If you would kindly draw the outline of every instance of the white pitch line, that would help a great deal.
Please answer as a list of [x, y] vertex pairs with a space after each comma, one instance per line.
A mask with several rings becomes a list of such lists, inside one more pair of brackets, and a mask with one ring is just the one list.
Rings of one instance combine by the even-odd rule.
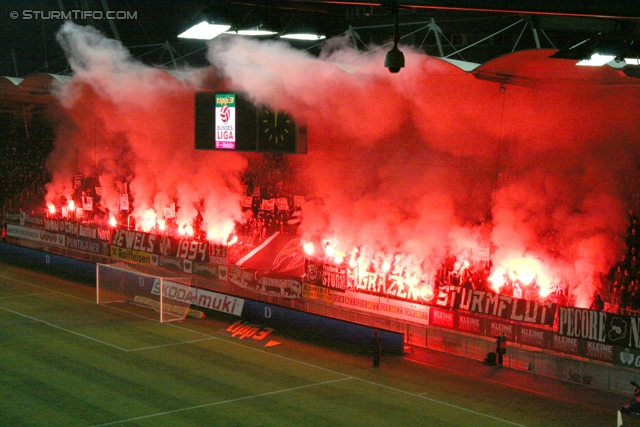
[[426, 400], [430, 402], [438, 404], [462, 411], [474, 414], [482, 417], [491, 419], [499, 422], [504, 423], [515, 426], [522, 427], [526, 427], [525, 425], [513, 422], [497, 417], [479, 412], [463, 407], [442, 401], [424, 396], [425, 393], [416, 394], [403, 390], [381, 384], [363, 379], [353, 377], [354, 379], [393, 391]]
[[[350, 378], [374, 385], [403, 394], [426, 400], [437, 404], [441, 404], [448, 407], [480, 416], [495, 420], [500, 422], [519, 427], [525, 427], [527, 426], [475, 411], [459, 406], [423, 396], [422, 394], [417, 394], [360, 378], [350, 376]], [[273, 353], [247, 345], [231, 339], [219, 338], [219, 340], [225, 342], [248, 349], [266, 354], [299, 364], [332, 373], [345, 376], [346, 374], [330, 369]], [[189, 331], [198, 333], [205, 336], [216, 338], [211, 335], [206, 334], [176, 325], [168, 324], [168, 326], [172, 326]], [[53, 292], [82, 300], [86, 302], [87, 300], [56, 291]], [[20, 280], [0, 275], [2, 277], [20, 282]], [[38, 286], [26, 282], [22, 282], [29, 285]]]
[[209, 407], [226, 404], [273, 395], [291, 392], [307, 388], [315, 387], [343, 381], [353, 379], [353, 377], [346, 377], [318, 383], [309, 384], [297, 387], [279, 390], [227, 400], [188, 407], [152, 414], [121, 420], [111, 422], [92, 426], [93, 427], [102, 427], [136, 421], [183, 412]]
[[214, 340], [215, 340], [219, 339], [215, 337], [212, 337], [208, 338], [204, 338], [195, 340], [176, 342], [177, 343], [172, 343], [159, 345], [144, 347], [137, 348], [125, 350], [125, 351], [130, 352], [140, 351], [145, 350], [155, 349], [164, 347], [175, 346], [184, 344], [188, 344], [198, 342]]
[[69, 330], [59, 326], [43, 320], [12, 310], [5, 307], [0, 306], [0, 310], [1, 309], [19, 316], [38, 322], [45, 324], [49, 326], [77, 336], [117, 349], [123, 351], [127, 351], [127, 350], [112, 344], [97, 339], [74, 331]]
[[7, 296], [0, 297], [0, 300], [15, 299], [13, 298], [27, 297], [45, 295], [47, 295], [52, 293], [52, 291], [48, 291], [50, 292], [33, 293], [27, 294], [21, 294], [17, 295]]
[[[90, 300], [70, 294], [54, 290], [18, 279], [6, 276], [0, 274], [0, 278], [3, 278], [34, 287], [47, 290], [50, 292], [39, 294], [31, 294], [34, 295], [42, 295], [51, 293], [61, 295], [69, 298], [78, 300], [90, 305], [95, 306], [96, 304], [95, 299]], [[108, 305], [100, 305], [101, 308], [122, 312], [137, 317], [155, 322], [160, 322], [157, 318], [150, 317], [135, 313], [112, 306]], [[174, 323], [164, 323], [165, 326], [171, 327], [184, 330], [194, 334], [197, 334], [209, 338], [217, 338], [209, 334], [204, 333], [183, 327]]]

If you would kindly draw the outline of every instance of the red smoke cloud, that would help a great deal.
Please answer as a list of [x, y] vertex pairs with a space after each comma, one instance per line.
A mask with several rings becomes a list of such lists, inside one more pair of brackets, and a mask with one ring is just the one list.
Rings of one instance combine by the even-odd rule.
[[[597, 284], [593, 279], [620, 256], [626, 224], [624, 213], [637, 189], [636, 171], [640, 129], [636, 116], [640, 101], [638, 83], [609, 68], [581, 71], [570, 61], [548, 58], [551, 52], [524, 53], [511, 63], [505, 57], [480, 67], [474, 74], [403, 47], [407, 66], [395, 75], [383, 67], [384, 48], [367, 56], [335, 45], [318, 59], [277, 42], [258, 42], [236, 37], [222, 37], [211, 42], [208, 58], [234, 89], [247, 92], [254, 103], [284, 109], [309, 126], [309, 154], [291, 156], [299, 181], [307, 190], [302, 229], [305, 238], [328, 241], [346, 255], [358, 247], [362, 257], [378, 264], [396, 259], [409, 276], [429, 281], [447, 254], [469, 257], [472, 250], [490, 249], [495, 269], [532, 271], [543, 285], [555, 286], [561, 278], [570, 283], [578, 304], [587, 305]], [[167, 200], [177, 200], [185, 222], [195, 217], [195, 203], [204, 198], [205, 223], [226, 237], [234, 220], [240, 219], [240, 176], [248, 163], [242, 154], [193, 151], [193, 93], [202, 83], [184, 82], [136, 63], [118, 43], [106, 39], [93, 30], [66, 24], [58, 35], [74, 70], [74, 78], [60, 89], [58, 96], [68, 116], [49, 163], [54, 173], [47, 200], [69, 193], [78, 164], [84, 175], [99, 175], [106, 207], [117, 207], [116, 179], [131, 174], [135, 216], [142, 218], [146, 211], [160, 212]]]
[[[517, 60], [501, 59], [477, 69], [482, 80], [445, 62], [404, 49], [407, 67], [395, 75], [382, 67], [384, 52], [353, 60], [359, 54], [343, 49], [318, 60], [282, 45], [234, 39], [211, 43], [210, 62], [224, 70], [234, 87], [248, 91], [255, 101], [287, 109], [309, 126], [309, 155], [297, 157], [301, 180], [311, 187], [309, 203], [305, 204], [303, 229], [308, 238], [324, 238], [346, 253], [354, 246], [385, 259], [399, 253], [408, 255], [406, 267], [431, 275], [448, 252], [468, 257], [468, 249], [490, 247], [495, 268], [533, 270], [542, 286], [555, 286], [561, 278], [570, 284], [578, 305], [587, 305], [597, 284], [593, 279], [615, 261], [623, 249], [620, 243], [626, 225], [624, 213], [638, 184], [633, 179], [638, 151], [640, 124], [634, 117], [640, 102], [638, 82], [606, 66], [597, 70], [574, 66], [575, 62], [549, 58], [551, 51], [524, 52]], [[353, 75], [343, 71], [357, 69]]]
[[194, 93], [198, 82], [182, 82], [163, 71], [144, 66], [133, 60], [120, 43], [106, 38], [94, 29], [67, 23], [60, 30], [57, 38], [64, 48], [75, 76], [58, 90], [57, 96], [66, 114], [65, 122], [59, 127], [57, 141], [48, 165], [53, 171], [53, 181], [48, 186], [47, 201], [55, 201], [60, 196], [71, 197], [73, 174], [80, 172], [86, 177], [97, 176], [102, 190], [102, 204], [112, 212], [119, 211], [119, 195], [117, 182], [131, 176], [129, 190], [133, 199], [133, 214], [139, 225], [156, 219], [170, 200], [178, 204], [177, 223], [189, 223], [196, 217], [198, 205], [204, 201], [202, 212], [204, 229], [214, 228], [217, 240], [224, 240], [233, 231], [234, 221], [241, 218], [240, 200], [241, 186], [240, 175], [246, 166], [246, 159], [236, 153], [194, 152]]

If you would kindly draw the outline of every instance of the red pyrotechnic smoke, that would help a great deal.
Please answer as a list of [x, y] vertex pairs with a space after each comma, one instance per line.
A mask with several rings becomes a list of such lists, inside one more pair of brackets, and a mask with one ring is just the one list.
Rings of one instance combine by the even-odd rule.
[[[491, 258], [496, 283], [511, 274], [524, 286], [539, 286], [541, 294], [553, 291], [560, 281], [568, 282], [578, 305], [585, 307], [598, 283], [596, 279], [623, 251], [618, 237], [626, 233], [624, 213], [639, 185], [634, 177], [640, 146], [640, 122], [636, 117], [640, 102], [640, 82], [606, 68], [577, 71], [573, 61], [549, 58], [551, 51], [520, 52], [517, 62], [504, 57], [468, 73], [448, 63], [404, 48], [406, 67], [395, 75], [387, 71], [381, 49], [365, 56], [336, 41], [319, 59], [277, 42], [261, 42], [221, 36], [211, 43], [208, 58], [233, 89], [245, 91], [256, 104], [286, 110], [309, 127], [308, 155], [290, 156], [300, 186], [306, 187], [302, 241], [323, 242], [329, 256], [354, 265], [360, 275], [369, 268], [400, 274], [409, 282], [430, 281], [448, 254], [475, 261]], [[96, 177], [102, 192], [101, 208], [118, 211], [120, 192], [127, 187], [133, 203], [133, 214], [139, 227], [154, 227], [164, 220], [164, 209], [175, 201], [178, 229], [186, 235], [199, 210], [205, 232], [223, 242], [231, 235], [234, 220], [240, 220], [241, 175], [249, 163], [243, 154], [193, 151], [193, 95], [199, 80], [180, 81], [163, 71], [149, 68], [134, 61], [120, 43], [105, 38], [95, 30], [65, 23], [58, 36], [75, 74], [57, 93], [65, 114], [49, 164], [54, 180], [48, 185], [47, 203], [72, 195], [74, 173]]]
[[598, 282], [594, 279], [619, 257], [622, 249], [618, 237], [626, 231], [624, 214], [638, 181], [632, 179], [640, 143], [640, 122], [633, 118], [640, 106], [640, 81], [620, 76], [615, 70], [576, 70], [575, 62], [549, 58], [553, 51], [524, 53], [507, 72], [516, 74], [509, 80], [498, 72], [514, 64], [487, 64], [485, 74], [501, 75], [501, 82], [480, 79], [452, 65], [405, 49], [406, 69], [391, 75], [383, 66], [383, 52], [366, 56], [345, 47], [317, 59], [277, 43], [225, 39], [211, 43], [209, 60], [226, 72], [234, 87], [247, 91], [256, 102], [286, 109], [309, 127], [309, 154], [296, 158], [301, 180], [311, 187], [302, 227], [307, 239], [325, 240], [346, 254], [357, 246], [361, 256], [382, 266], [390, 256], [401, 254], [402, 268], [432, 277], [447, 253], [466, 257], [475, 250], [490, 252], [495, 271], [516, 271], [521, 283], [534, 283], [547, 295], [563, 280], [569, 283], [578, 306], [586, 306]]
[[232, 232], [235, 220], [241, 218], [240, 199], [240, 173], [246, 166], [246, 160], [240, 155], [232, 153], [194, 152], [194, 97], [197, 81], [183, 82], [164, 71], [147, 67], [133, 60], [120, 43], [106, 38], [95, 29], [65, 23], [57, 36], [69, 59], [75, 76], [56, 93], [65, 114], [57, 132], [57, 142], [48, 163], [54, 179], [47, 187], [47, 201], [55, 201], [62, 196], [71, 198], [73, 191], [72, 179], [75, 173], [96, 178], [95, 185], [101, 188], [100, 207], [114, 213], [120, 211], [120, 195], [128, 193], [132, 200], [132, 215], [141, 230], [150, 230], [164, 220], [164, 208], [173, 202], [177, 203], [176, 222], [184, 225], [192, 222], [200, 209], [204, 228], [215, 227], [220, 230], [218, 238], [222, 241]]

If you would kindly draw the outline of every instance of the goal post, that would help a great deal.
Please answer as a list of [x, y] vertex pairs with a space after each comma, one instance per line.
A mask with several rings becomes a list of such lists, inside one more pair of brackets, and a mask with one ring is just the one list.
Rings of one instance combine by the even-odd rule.
[[121, 266], [106, 265], [97, 263], [96, 268], [96, 304], [123, 303], [129, 303], [154, 309], [159, 312], [161, 322], [167, 322], [184, 319], [187, 315], [191, 305], [195, 298], [195, 289], [189, 284], [180, 283], [173, 279], [141, 273], [125, 265]]

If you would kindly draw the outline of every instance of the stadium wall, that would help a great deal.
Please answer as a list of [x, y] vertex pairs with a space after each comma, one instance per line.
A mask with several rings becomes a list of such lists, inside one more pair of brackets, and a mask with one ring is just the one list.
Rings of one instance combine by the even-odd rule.
[[[271, 325], [285, 326], [308, 332], [318, 336], [364, 346], [368, 346], [371, 341], [373, 330], [378, 329], [383, 339], [384, 351], [391, 354], [402, 354], [404, 350], [404, 333], [395, 332], [316, 315], [270, 304], [245, 299], [242, 315], [249, 318], [262, 321]], [[0, 242], [0, 260], [13, 264], [37, 269], [53, 275], [63, 275], [88, 284], [95, 285], [96, 267], [95, 263], [85, 261], [25, 247]]]
[[0, 260], [5, 262], [37, 269], [53, 275], [62, 275], [81, 282], [95, 285], [96, 275], [96, 267], [94, 263], [58, 255], [56, 254], [4, 243], [0, 243]]
[[[261, 321], [271, 325], [293, 327], [314, 335], [351, 343], [368, 348], [375, 328], [368, 326], [290, 309], [257, 301], [247, 300], [244, 305], [243, 316]], [[383, 341], [383, 351], [392, 354], [404, 354], [404, 333], [378, 329]]]
[[[374, 328], [381, 331], [387, 342], [387, 351], [396, 352], [399, 348], [395, 337], [405, 337], [407, 349], [413, 346], [424, 347], [482, 361], [487, 352], [495, 350], [495, 340], [489, 336], [483, 336], [446, 327], [420, 323], [406, 319], [393, 318], [352, 308], [323, 304], [316, 300], [301, 300], [275, 297], [232, 286], [231, 281], [192, 276], [193, 283], [200, 288], [207, 289], [242, 298], [250, 304], [247, 315], [266, 322], [265, 313], [270, 309], [271, 323], [301, 328], [308, 326], [302, 322], [310, 322], [309, 331], [314, 333], [323, 328], [322, 333], [329, 338], [353, 340], [356, 344], [366, 345]], [[507, 367], [584, 385], [627, 394], [630, 379], [640, 383], [640, 349], [610, 349], [595, 360], [574, 354], [560, 353], [543, 348], [537, 348], [515, 341], [508, 340], [504, 362]], [[0, 260], [20, 265], [36, 267], [53, 275], [63, 275], [91, 284], [95, 284], [95, 262], [109, 262], [113, 260], [103, 254], [78, 254], [84, 257], [88, 257], [89, 261], [76, 259], [67, 254], [68, 248], [54, 245], [43, 245], [47, 249], [65, 251], [66, 256], [40, 250], [39, 246], [33, 248], [22, 246], [0, 243]], [[136, 269], [154, 275], [171, 272], [159, 266], [135, 264]], [[630, 360], [637, 363], [612, 365], [610, 359]], [[37, 242], [21, 241], [24, 245], [42, 245]], [[342, 332], [346, 325], [357, 325]], [[579, 348], [590, 344], [579, 342]], [[624, 351], [624, 359], [616, 353]], [[311, 317], [301, 317], [301, 313]]]

